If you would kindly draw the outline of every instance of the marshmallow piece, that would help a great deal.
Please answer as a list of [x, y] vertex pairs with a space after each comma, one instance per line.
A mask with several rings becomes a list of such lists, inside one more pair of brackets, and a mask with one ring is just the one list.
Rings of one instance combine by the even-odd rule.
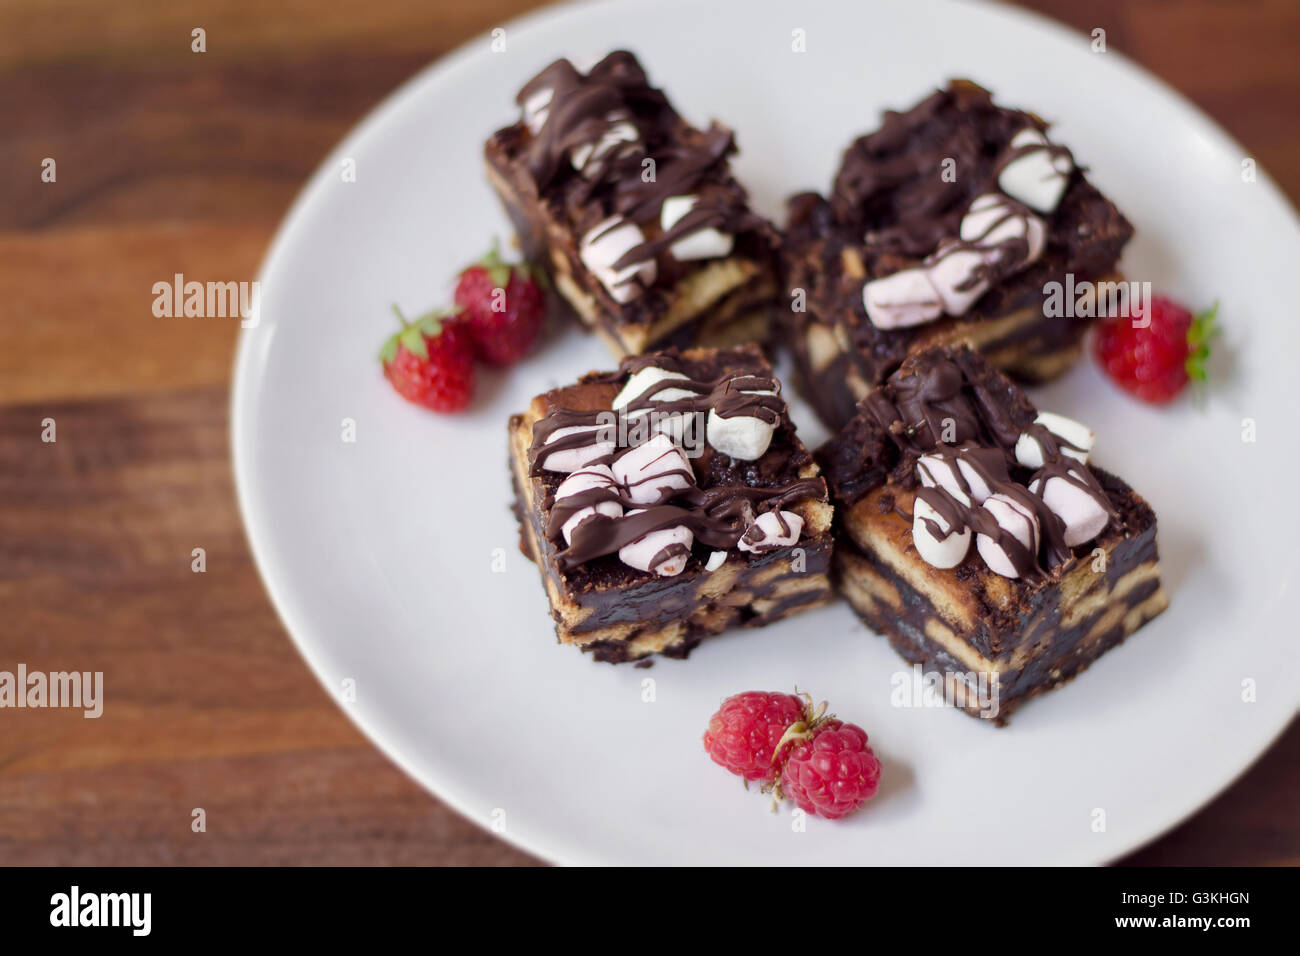
[[[1037, 552], [1039, 530], [1037, 517], [1016, 500], [1004, 494], [998, 493], [990, 496], [983, 504], [984, 509], [995, 519], [1000, 527], [1009, 532], [1026, 548], [1033, 554]], [[996, 539], [979, 533], [976, 538], [978, 552], [992, 571], [1006, 578], [1015, 578], [1019, 575], [1013, 563]]]
[[554, 95], [554, 90], [548, 86], [535, 92], [526, 99], [522, 106], [522, 115], [524, 124], [534, 136], [538, 134], [545, 123], [549, 114], [549, 107]]
[[1040, 496], [1048, 508], [1060, 518], [1065, 525], [1064, 538], [1066, 546], [1075, 547], [1094, 539], [1109, 524], [1110, 516], [1093, 495], [1064, 477], [1052, 475], [1043, 486], [1041, 479], [1036, 479], [1028, 486], [1031, 492]]
[[[734, 459], [751, 461], [759, 458], [767, 451], [775, 431], [775, 425], [753, 416], [737, 416], [724, 418], [714, 409], [710, 409], [706, 425], [706, 441], [718, 451]], [[746, 394], [776, 394], [769, 391], [747, 391]]]
[[[689, 380], [688, 376], [678, 372], [672, 372], [653, 366], [648, 366], [633, 374], [615, 399], [612, 406], [614, 410], [622, 410], [630, 403], [661, 382], [675, 380]], [[629, 423], [647, 415], [654, 415], [649, 425], [653, 431], [667, 435], [678, 442], [682, 442], [690, 413], [679, 413], [669, 414], [657, 413], [651, 408], [643, 408], [627, 413]], [[653, 390], [645, 401], [651, 403], [676, 401], [696, 398], [696, 392], [678, 388], [664, 387]]]
[[1015, 134], [1009, 145], [1014, 150], [1031, 146], [1035, 148], [1013, 160], [1004, 167], [998, 177], [998, 186], [1003, 192], [1042, 213], [1050, 213], [1055, 210], [1066, 188], [1073, 164], [1067, 155], [1053, 155], [1048, 139], [1038, 129], [1030, 127]]
[[[923, 485], [929, 487], [940, 486], [964, 504], [982, 504], [991, 494], [990, 488], [975, 468], [963, 458], [958, 457], [956, 461], [957, 475], [953, 475], [952, 467], [947, 459], [936, 455], [923, 455], [918, 460], [917, 472]], [[962, 487], [962, 482], [957, 476], [960, 475], [969, 491]]]
[[[654, 558], [665, 549], [676, 544], [684, 544], [688, 550], [693, 544], [693, 533], [686, 526], [675, 526], [651, 532], [620, 548], [618, 554], [620, 560], [628, 566], [641, 571], [649, 571]], [[665, 577], [676, 576], [684, 570], [689, 554], [681, 554], [662, 562], [654, 569], [656, 574]], [[643, 509], [634, 509], [627, 512], [627, 518], [642, 513]]]
[[727, 556], [727, 551], [713, 551], [710, 555], [705, 564], [705, 570], [711, 572], [715, 571], [725, 563]]
[[[737, 547], [742, 551], [760, 553], [795, 544], [799, 539], [804, 521], [798, 514], [788, 511], [775, 512], [767, 511], [757, 516], [739, 541]], [[751, 543], [748, 539], [755, 528], [761, 533], [757, 541]], [[783, 532], [782, 525], [783, 521], [788, 530]]]
[[960, 473], [965, 480], [970, 489], [970, 497], [977, 504], [983, 504], [992, 494], [991, 489], [973, 466], [960, 457], [957, 464]]
[[[608, 489], [616, 489], [616, 479], [610, 468], [602, 464], [592, 464], [571, 473], [556, 489], [555, 498], [556, 502], [582, 492], [599, 488]], [[601, 501], [594, 505], [585, 507], [574, 513], [563, 525], [561, 529], [566, 544], [570, 543], [573, 531], [581, 522], [594, 515], [599, 514], [615, 519], [622, 517], [623, 509], [618, 501]]]
[[[961, 239], [970, 242], [978, 242], [981, 247], [994, 247], [1012, 238], [1024, 240], [1027, 248], [1025, 258], [1014, 266], [1017, 270], [1039, 259], [1044, 249], [1046, 236], [1045, 227], [1041, 219], [1012, 206], [1002, 194], [988, 193], [975, 198], [959, 226]], [[998, 256], [996, 250], [991, 250], [990, 264], [995, 266]]]
[[612, 467], [614, 476], [626, 489], [628, 498], [636, 504], [658, 504], [674, 492], [684, 490], [693, 485], [693, 472], [687, 459], [670, 438], [662, 434], [656, 434], [654, 438], [630, 449], [614, 460]]
[[[1086, 464], [1095, 439], [1094, 432], [1081, 423], [1051, 412], [1040, 412], [1034, 421], [1044, 427], [1064, 443], [1060, 448], [1061, 454], [1075, 459]], [[1015, 447], [1015, 456], [1018, 462], [1026, 467], [1036, 469], [1045, 465], [1044, 449], [1039, 441], [1028, 433], [1021, 433]]]
[[638, 128], [629, 120], [618, 113], [610, 113], [606, 118], [609, 124], [596, 142], [579, 145], [572, 150], [570, 156], [571, 165], [585, 177], [591, 178], [600, 171], [603, 159], [612, 152], [623, 145], [639, 142], [640, 138]]
[[1095, 433], [1085, 425], [1068, 417], [1050, 412], [1040, 412], [1036, 418], [1036, 422], [1073, 447], [1062, 447], [1062, 453], [1086, 464], [1095, 440]]
[[919, 555], [931, 566], [942, 569], [955, 567], [964, 559], [969, 549], [972, 533], [968, 527], [940, 538], [933, 535], [926, 523], [927, 519], [934, 522], [945, 533], [950, 532], [950, 525], [937, 510], [918, 496], [913, 502], [913, 542]]
[[[612, 408], [617, 411], [626, 407], [630, 402], [661, 382], [672, 380], [689, 380], [688, 376], [679, 372], [670, 371], [654, 366], [647, 366], [632, 375], [612, 403]], [[657, 389], [648, 396], [647, 401], [656, 402], [662, 401], [667, 402], [691, 398], [695, 393], [684, 389], [668, 387]]]
[[638, 297], [644, 287], [653, 283], [657, 275], [657, 267], [653, 257], [617, 270], [614, 265], [625, 253], [643, 244], [644, 236], [636, 224], [619, 216], [614, 216], [596, 225], [584, 237], [580, 246], [580, 259], [598, 279], [617, 303], [624, 304]]
[[[677, 260], [682, 261], [724, 257], [731, 253], [734, 243], [733, 237], [712, 227], [705, 227], [692, 232], [672, 244], [669, 251]], [[663, 231], [667, 232], [697, 204], [698, 195], [666, 197], [661, 207], [660, 224]]]
[[949, 242], [941, 244], [936, 254], [926, 260], [925, 272], [929, 281], [942, 303], [943, 313], [954, 316], [963, 315], [970, 307], [989, 287], [988, 279], [982, 277], [975, 278], [986, 262], [986, 255], [978, 250], [966, 248], [952, 249]]
[[590, 433], [592, 443], [573, 448], [565, 449], [549, 453], [542, 459], [541, 466], [544, 470], [566, 473], [576, 471], [599, 459], [613, 454], [616, 448], [615, 441], [597, 438], [603, 430], [608, 430], [608, 426], [567, 426], [555, 430], [547, 438], [544, 445], [548, 445], [564, 437], [580, 433]]
[[[969, 505], [972, 501], [964, 489], [958, 475], [962, 473], [958, 464], [958, 473], [954, 473], [953, 467], [946, 458], [935, 455], [922, 455], [917, 462], [917, 474], [924, 487], [941, 487], [964, 505]], [[974, 486], [969, 482], [973, 490]]]
[[863, 289], [863, 302], [869, 319], [879, 329], [892, 329], [917, 325], [934, 320], [942, 313], [942, 301], [923, 267], [902, 270], [885, 277], [865, 282]]

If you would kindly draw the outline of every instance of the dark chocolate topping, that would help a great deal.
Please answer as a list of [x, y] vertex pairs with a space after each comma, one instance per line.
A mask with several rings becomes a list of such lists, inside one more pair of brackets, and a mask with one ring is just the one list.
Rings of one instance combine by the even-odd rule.
[[[933, 253], [943, 239], [958, 235], [960, 220], [976, 196], [996, 189], [997, 174], [1006, 163], [1035, 149], [1030, 144], [1010, 151], [1009, 141], [1024, 128], [1046, 130], [1046, 124], [1032, 114], [996, 106], [989, 91], [969, 81], [955, 80], [905, 112], [887, 111], [878, 130], [857, 140], [847, 150], [835, 182], [832, 205], [836, 220], [860, 236], [879, 254], [914, 259]], [[1051, 143], [1053, 151], [1069, 156], [1066, 148]], [[944, 176], [945, 163], [951, 161], [952, 176]], [[895, 269], [881, 269], [882, 276]]]
[[[1008, 382], [966, 347], [955, 349], [933, 348], [909, 359], [883, 385], [865, 397], [859, 407], [862, 416], [893, 442], [898, 458], [890, 479], [912, 490], [944, 520], [946, 531], [934, 519], [924, 518], [927, 530], [939, 541], [968, 529], [996, 540], [1020, 577], [1038, 577], [1072, 559], [1074, 550], [1065, 543], [1065, 524], [1041, 499], [1049, 479], [1061, 478], [1088, 494], [1114, 519], [1116, 511], [1088, 466], [1064, 453], [1073, 446], [1034, 421], [1035, 412]], [[971, 486], [957, 462], [967, 465], [994, 494], [1003, 495], [1038, 520], [1039, 548], [1031, 551], [999, 524], [988, 510], [974, 503]], [[971, 503], [967, 505], [942, 486], [922, 487], [921, 477], [927, 470], [922, 455], [942, 459]], [[1023, 432], [1038, 440], [1043, 450], [1044, 466], [1031, 472], [1015, 458], [1015, 445]]]
[[[711, 410], [724, 417], [754, 416], [778, 428], [768, 455], [777, 471], [765, 475], [760, 462], [736, 462], [711, 448], [687, 471], [670, 471], [687, 479], [686, 489], [665, 487], [656, 502], [633, 502], [630, 488], [615, 486], [595, 488], [556, 500], [553, 490], [542, 503], [548, 514], [546, 534], [559, 548], [557, 564], [569, 570], [610, 554], [654, 531], [681, 526], [688, 527], [697, 541], [711, 549], [733, 549], [749, 531], [751, 545], [757, 540], [752, 528], [756, 515], [774, 510], [783, 533], [790, 530], [780, 510], [803, 500], [826, 498], [825, 483], [819, 478], [799, 478], [800, 460], [783, 458], [777, 437], [786, 445], [793, 444], [793, 431], [777, 383], [754, 349], [721, 352], [732, 360], [712, 364], [688, 359], [675, 350], [626, 358], [617, 373], [592, 374], [582, 381], [621, 387], [638, 371], [653, 366], [688, 376], [661, 380], [630, 400], [623, 410], [551, 407], [534, 425], [529, 457], [532, 474], [541, 475], [547, 454], [592, 445], [595, 433], [617, 443], [638, 432], [629, 422], [641, 413], [704, 415]], [[599, 514], [583, 519], [573, 530], [565, 548], [561, 528], [581, 509], [613, 501], [637, 513], [615, 518]], [[613, 451], [590, 463], [610, 465], [644, 442], [617, 444]], [[661, 401], [654, 397], [669, 388], [690, 392], [692, 397]], [[675, 547], [653, 557], [651, 569], [683, 551]], [[585, 431], [547, 440], [562, 428], [581, 427]], [[750, 476], [748, 481], [735, 480], [738, 470]], [[663, 482], [665, 472], [646, 480]], [[745, 394], [750, 390], [777, 394]]]
[[[847, 360], [871, 386], [880, 383], [931, 331], [929, 326], [881, 331], [869, 320], [862, 302], [862, 282], [923, 265], [926, 257], [940, 254], [940, 242], [960, 235], [961, 221], [979, 195], [1000, 192], [997, 181], [1002, 162], [1025, 148], [1009, 149], [1013, 136], [1028, 128], [1044, 131], [1046, 124], [1032, 113], [996, 106], [990, 93], [970, 81], [956, 80], [907, 111], [887, 114], [879, 130], [854, 142], [846, 151], [829, 198], [806, 192], [791, 198], [785, 244], [791, 265], [789, 285], [807, 289], [807, 311], [839, 325], [850, 347]], [[1041, 217], [1045, 231], [1043, 253], [1011, 281], [997, 274], [974, 277], [995, 280], [961, 317], [964, 323], [995, 319], [1027, 307], [1041, 306], [1044, 285], [1068, 274], [1093, 280], [1109, 276], [1132, 233], [1131, 225], [1076, 166], [1055, 212]], [[1007, 269], [1024, 260], [1020, 250], [1007, 247], [996, 265]], [[955, 176], [944, 177], [945, 159], [953, 159]]]
[[[616, 50], [583, 75], [566, 60], [557, 60], [526, 84], [515, 99], [521, 104], [546, 88], [552, 91], [545, 121], [535, 135], [525, 138], [522, 153], [539, 195], [572, 191], [571, 199], [586, 204], [599, 199], [609, 212], [642, 224], [657, 221], [665, 198], [698, 193], [701, 201], [666, 235], [627, 252], [617, 264], [620, 268], [649, 258], [687, 233], [710, 226], [734, 233], [767, 225], [749, 212], [742, 192], [727, 185], [726, 158], [735, 151], [733, 133], [716, 123], [703, 133], [688, 129], [660, 91], [650, 86], [646, 74], [631, 53]], [[640, 141], [605, 154], [594, 174], [582, 175], [571, 168], [570, 157], [576, 149], [596, 143], [614, 121], [635, 125]], [[644, 176], [646, 158], [654, 159], [654, 176]]]

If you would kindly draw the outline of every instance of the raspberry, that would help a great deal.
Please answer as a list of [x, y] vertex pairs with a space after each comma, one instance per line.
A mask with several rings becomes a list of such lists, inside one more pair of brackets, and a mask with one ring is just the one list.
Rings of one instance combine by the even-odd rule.
[[[1192, 380], [1204, 381], [1206, 377], [1205, 364], [1209, 354], [1209, 341], [1216, 332], [1215, 323], [1217, 305], [1194, 317], [1190, 310], [1169, 299], [1157, 296], [1131, 316], [1126, 314], [1099, 322], [1093, 340], [1093, 350], [1098, 363], [1110, 378], [1123, 388], [1146, 402], [1160, 404], [1170, 402]], [[1150, 321], [1136, 322], [1144, 316]]]
[[541, 285], [541, 275], [524, 264], [508, 264], [502, 260], [495, 242], [492, 248], [483, 258], [460, 273], [455, 291], [454, 298], [473, 337], [479, 357], [491, 365], [510, 365], [523, 357], [533, 346], [545, 317], [545, 297]]
[[804, 811], [830, 819], [837, 819], [858, 809], [878, 791], [881, 764], [867, 744], [868, 736], [860, 727], [833, 719], [826, 719], [813, 732], [812, 739], [797, 741], [786, 756], [780, 782], [780, 791]]
[[457, 412], [468, 406], [473, 395], [475, 376], [473, 340], [465, 326], [453, 315], [434, 311], [409, 323], [394, 305], [394, 310], [402, 324], [402, 329], [387, 340], [379, 355], [384, 373], [397, 392], [409, 401], [439, 412]]
[[787, 694], [750, 691], [727, 698], [711, 718], [703, 739], [705, 749], [714, 762], [747, 780], [771, 780], [775, 778], [773, 759], [777, 744], [790, 726], [803, 719], [805, 706], [799, 697]]

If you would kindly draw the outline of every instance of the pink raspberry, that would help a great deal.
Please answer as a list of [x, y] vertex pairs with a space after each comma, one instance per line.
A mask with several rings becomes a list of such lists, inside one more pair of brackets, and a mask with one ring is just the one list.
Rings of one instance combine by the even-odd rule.
[[811, 739], [796, 742], [786, 756], [779, 789], [806, 812], [836, 820], [859, 808], [878, 791], [881, 764], [867, 744], [868, 736], [859, 726], [827, 718], [815, 731]]
[[804, 704], [800, 698], [790, 694], [750, 691], [727, 698], [711, 719], [703, 738], [704, 747], [714, 762], [747, 780], [771, 780], [775, 775], [773, 760], [775, 748], [788, 728], [804, 718]]

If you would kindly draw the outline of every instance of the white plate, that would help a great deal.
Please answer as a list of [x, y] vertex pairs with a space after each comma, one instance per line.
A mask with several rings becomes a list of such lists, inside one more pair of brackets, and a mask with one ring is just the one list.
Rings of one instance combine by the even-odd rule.
[[[356, 722], [400, 767], [470, 818], [547, 859], [575, 863], [1088, 863], [1117, 858], [1190, 814], [1241, 773], [1297, 712], [1296, 621], [1286, 597], [1295, 566], [1295, 506], [1277, 492], [1294, 484], [1298, 328], [1290, 289], [1300, 252], [1296, 217], [1266, 175], [1242, 182], [1243, 150], [1185, 102], [1114, 52], [1092, 53], [1088, 39], [1008, 8], [934, 2], [817, 4], [641, 0], [547, 10], [506, 27], [506, 53], [492, 53], [486, 36], [421, 73], [374, 112], [326, 161], [290, 212], [263, 267], [261, 323], [242, 337], [233, 396], [233, 441], [239, 494], [255, 555], [276, 606], [306, 659]], [[1125, 477], [1155, 505], [1170, 610], [1067, 687], [1031, 703], [1002, 731], [951, 711], [891, 707], [891, 678], [903, 664], [841, 604], [753, 632], [736, 632], [701, 645], [687, 662], [663, 661], [648, 670], [601, 665], [555, 642], [537, 570], [518, 554], [506, 464], [505, 419], [536, 393], [611, 362], [599, 344], [572, 331], [508, 374], [483, 379], [471, 414], [445, 418], [400, 402], [380, 375], [374, 353], [391, 328], [390, 302], [413, 312], [449, 299], [448, 277], [508, 225], [481, 173], [481, 142], [511, 117], [516, 88], [558, 55], [591, 60], [620, 45], [634, 48], [655, 80], [696, 123], [716, 116], [736, 129], [742, 153], [736, 169], [763, 211], [779, 217], [783, 197], [799, 188], [826, 188], [844, 145], [877, 122], [881, 108], [908, 105], [951, 76], [968, 76], [1044, 116], [1139, 228], [1125, 261], [1130, 273], [1192, 304], [1221, 299], [1226, 357], [1207, 405], [1154, 410], [1121, 396], [1088, 363], [1034, 396], [1042, 406], [1084, 419], [1098, 431], [1097, 462]], [[867, 729], [885, 764], [882, 791], [865, 812], [839, 824], [811, 819], [804, 833], [705, 758], [699, 736], [721, 697], [750, 688], [788, 689], [797, 683]], [[810, 442], [823, 436], [801, 407], [795, 415]], [[807, 53], [791, 52], [794, 29], [806, 29]], [[1244, 418], [1257, 422], [1258, 441], [1242, 442]], [[356, 160], [356, 182], [339, 176], [345, 158]], [[356, 421], [356, 442], [342, 441], [343, 419]], [[1243, 703], [1243, 681], [1255, 681], [1257, 700]]]

